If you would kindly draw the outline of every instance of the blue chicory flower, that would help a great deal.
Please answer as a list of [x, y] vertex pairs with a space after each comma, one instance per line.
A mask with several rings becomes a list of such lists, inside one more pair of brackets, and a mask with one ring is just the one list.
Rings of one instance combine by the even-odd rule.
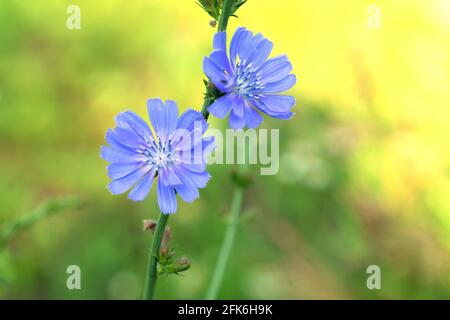
[[191, 202], [199, 197], [199, 188], [204, 188], [211, 177], [206, 170], [206, 161], [205, 156], [214, 149], [214, 142], [213, 137], [202, 137], [208, 126], [199, 112], [189, 109], [179, 117], [177, 103], [168, 100], [164, 103], [159, 99], [149, 99], [147, 103], [149, 117], [154, 130], [154, 135], [144, 120], [132, 111], [121, 112], [115, 119], [117, 127], [107, 131], [106, 140], [110, 146], [102, 146], [100, 156], [110, 163], [107, 168], [109, 177], [113, 180], [107, 187], [112, 194], [121, 194], [131, 189], [127, 197], [134, 201], [142, 201], [149, 194], [154, 178], [158, 176], [157, 189], [158, 193], [157, 197], [160, 210], [165, 214], [175, 213], [177, 206], [176, 193], [186, 202]]
[[209, 57], [204, 57], [203, 68], [205, 73], [211, 81], [224, 95], [217, 99], [208, 109], [210, 113], [219, 118], [223, 118], [229, 113], [229, 126], [234, 129], [240, 129], [244, 127], [255, 128], [261, 124], [263, 118], [256, 110], [278, 119], [290, 119], [293, 114], [290, 109], [295, 105], [295, 98], [291, 96], [278, 94], [292, 87], [296, 82], [296, 75], [290, 74], [292, 66], [287, 57], [283, 55], [268, 59], [274, 44], [260, 34], [254, 34], [241, 26], [235, 33], [231, 41], [229, 54], [228, 58], [226, 47], [226, 32], [219, 32], [215, 35], [213, 45], [214, 49]]

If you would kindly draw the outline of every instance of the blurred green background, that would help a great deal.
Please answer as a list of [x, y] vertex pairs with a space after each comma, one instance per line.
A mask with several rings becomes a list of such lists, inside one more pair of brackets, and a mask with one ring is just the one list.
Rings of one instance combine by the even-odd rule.
[[[230, 19], [229, 31], [241, 25], [265, 35], [275, 43], [274, 54], [288, 53], [299, 82], [290, 92], [297, 97], [296, 116], [290, 121], [265, 120], [263, 128], [280, 128], [280, 172], [275, 176], [259, 176], [246, 196], [243, 218], [220, 298], [283, 299], [337, 298], [341, 299], [450, 298], [450, 93], [450, 5], [448, 1], [376, 1], [381, 11], [381, 30], [367, 28], [369, 0], [329, 1], [305, 0], [268, 1], [250, 0], [238, 12], [239, 19]], [[203, 96], [202, 58], [210, 52], [213, 33], [208, 16], [192, 1], [161, 0], [41, 1], [1, 0], [0, 5], [0, 224], [3, 228], [50, 198], [76, 194], [85, 204], [79, 209], [68, 210], [42, 220], [31, 228], [16, 235], [0, 254], [0, 298], [87, 299], [140, 298], [152, 235], [142, 232], [142, 219], [158, 217], [155, 189], [144, 203], [133, 203], [124, 196], [113, 196], [105, 189], [108, 179], [99, 151], [107, 128], [114, 126], [113, 116], [121, 110], [131, 109], [146, 117], [146, 98], [159, 97], [177, 100], [182, 109], [190, 106], [200, 109]], [[230, 167], [216, 165], [209, 168], [214, 178], [191, 206], [180, 201], [177, 214], [170, 219], [176, 251], [192, 259], [192, 267], [182, 276], [171, 276], [158, 281], [157, 298], [190, 299], [203, 298], [220, 248], [233, 187], [229, 177]], [[66, 267], [73, 264], [81, 266], [81, 290], [66, 289]], [[381, 266], [382, 290], [368, 290], [366, 268], [373, 264]], [[81, 7], [81, 30], [66, 29], [67, 8], [72, 3]], [[226, 122], [211, 118], [211, 126], [225, 129]]]

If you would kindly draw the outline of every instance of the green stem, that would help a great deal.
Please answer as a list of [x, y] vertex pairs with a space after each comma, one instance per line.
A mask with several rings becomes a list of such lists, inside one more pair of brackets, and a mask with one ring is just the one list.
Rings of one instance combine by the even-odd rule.
[[240, 215], [244, 193], [244, 187], [240, 186], [237, 186], [234, 193], [231, 205], [231, 210], [229, 218], [228, 225], [226, 232], [224, 241], [222, 245], [217, 263], [215, 268], [210, 286], [207, 294], [206, 299], [211, 300], [216, 299], [221, 286], [230, 255], [232, 250], [236, 235], [239, 223]]
[[[230, 17], [233, 3], [233, 0], [224, 0], [222, 6], [222, 12], [219, 18], [218, 29], [219, 32], [224, 31], [226, 31], [227, 26], [229, 18]], [[207, 121], [209, 116], [208, 108], [215, 100], [215, 98], [209, 97], [208, 96], [208, 91], [206, 94], [201, 112], [205, 120]]]
[[[235, 190], [232, 206], [232, 211], [230, 227], [228, 228], [226, 240], [225, 240], [219, 260], [218, 267], [216, 269], [217, 277], [214, 277], [213, 284], [216, 283], [214, 291], [212, 291], [213, 297], [217, 295], [217, 292], [220, 286], [233, 243], [237, 228], [239, 217], [239, 213], [242, 201], [244, 189], [240, 187]], [[168, 216], [161, 213], [158, 221], [153, 240], [149, 258], [147, 276], [145, 286], [144, 299], [149, 300], [153, 299], [157, 278], [157, 267], [159, 252], [161, 244], [168, 218]], [[233, 0], [223, 0], [222, 9], [218, 25], [218, 31], [226, 31], [229, 18], [232, 10]], [[205, 96], [204, 102], [201, 113], [207, 122], [209, 116], [208, 107], [214, 102], [214, 98]]]
[[48, 200], [37, 208], [29, 213], [22, 216], [0, 230], [0, 250], [5, 248], [11, 239], [18, 233], [32, 227], [36, 223], [54, 214], [60, 213], [67, 209], [75, 209], [80, 208], [82, 204], [81, 200], [77, 197], [73, 196], [69, 196], [59, 199], [52, 199]]
[[203, 105], [201, 112], [203, 117], [207, 122], [208, 120], [209, 115], [208, 108], [212, 103], [214, 100], [214, 99], [206, 97], [205, 97]]
[[228, 20], [231, 14], [232, 7], [233, 3], [233, 0], [223, 0], [222, 9], [222, 10], [221, 14], [219, 18], [218, 29], [219, 32], [224, 31], [226, 31]]
[[[237, 231], [244, 193], [244, 186], [237, 186], [234, 193], [231, 205], [230, 220], [229, 220], [224, 241], [222, 245], [218, 260], [214, 271], [212, 280], [207, 294], [206, 299], [211, 300], [216, 299], [221, 286], [230, 255], [233, 247]], [[233, 0], [223, 0], [222, 6], [222, 10], [218, 25], [218, 32], [226, 31], [229, 18], [232, 10]], [[208, 108], [214, 101], [215, 99], [208, 96], [208, 91], [202, 108], [202, 114], [206, 121], [209, 115]]]
[[162, 240], [167, 223], [169, 215], [161, 213], [157, 224], [153, 239], [148, 262], [148, 269], [147, 276], [145, 284], [144, 293], [144, 300], [152, 300], [154, 295], [157, 279], [157, 268], [158, 258]]

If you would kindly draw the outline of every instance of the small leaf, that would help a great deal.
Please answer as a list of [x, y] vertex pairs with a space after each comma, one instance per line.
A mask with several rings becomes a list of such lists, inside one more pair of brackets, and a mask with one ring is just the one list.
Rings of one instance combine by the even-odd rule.
[[218, 19], [220, 15], [220, 9], [221, 3], [219, 3], [219, 0], [198, 0], [197, 3], [200, 7], [206, 11], [210, 16], [216, 20], [218, 20]]
[[235, 13], [241, 6], [247, 2], [247, 0], [235, 0], [235, 1], [232, 7], [232, 12], [231, 10], [232, 16], [238, 17], [235, 14]]

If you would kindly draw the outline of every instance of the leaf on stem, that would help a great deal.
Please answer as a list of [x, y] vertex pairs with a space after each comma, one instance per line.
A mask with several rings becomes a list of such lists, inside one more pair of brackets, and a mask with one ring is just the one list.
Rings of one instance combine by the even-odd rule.
[[[215, 21], [219, 20], [219, 18], [222, 12], [222, 7], [223, 1], [221, 0], [198, 0], [197, 3], [200, 7], [208, 13]], [[230, 16], [232, 16], [236, 17], [235, 13], [241, 6], [247, 2], [247, 0], [232, 0], [233, 2], [231, 9]]]

